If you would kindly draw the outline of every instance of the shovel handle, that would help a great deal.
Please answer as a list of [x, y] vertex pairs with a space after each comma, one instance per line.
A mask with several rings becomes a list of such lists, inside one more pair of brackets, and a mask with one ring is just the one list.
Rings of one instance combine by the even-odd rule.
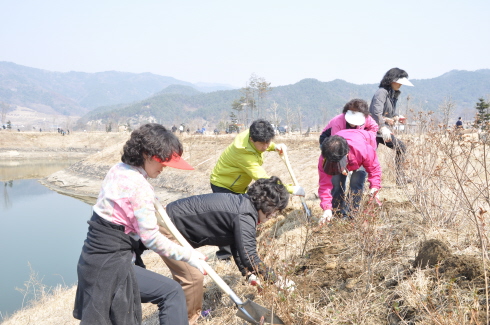
[[282, 155], [280, 155], [282, 159], [285, 163], [295, 186], [299, 186], [299, 184], [296, 178], [289, 161], [288, 157], [287, 150], [284, 150]]
[[[167, 228], [170, 232], [183, 247], [194, 249], [187, 241], [178, 230], [170, 219], [168, 215], [163, 207], [159, 201], [156, 198], [154, 201], [154, 205], [156, 209], [156, 215], [158, 224], [162, 226]], [[238, 305], [242, 305], [243, 303], [241, 300], [214, 270], [207, 262], [203, 260], [199, 260], [203, 268], [206, 272], [219, 287], [232, 299], [234, 303]]]
[[[282, 155], [280, 155], [282, 159], [285, 163], [295, 186], [299, 186], [299, 184], [296, 178], [289, 161], [287, 153], [287, 150], [284, 150]], [[308, 207], [307, 206], [306, 201], [304, 197], [300, 197], [302, 204], [305, 210], [305, 212], [308, 218], [312, 217], [311, 216], [311, 213]]]

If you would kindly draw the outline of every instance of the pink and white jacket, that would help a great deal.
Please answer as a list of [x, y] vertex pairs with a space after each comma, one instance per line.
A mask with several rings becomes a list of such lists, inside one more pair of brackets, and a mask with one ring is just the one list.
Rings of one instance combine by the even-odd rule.
[[[327, 125], [323, 130], [322, 133], [330, 128], [331, 128], [331, 136], [336, 134], [342, 130], [347, 129], [347, 123], [345, 119], [345, 114], [343, 113], [338, 115], [331, 119]], [[375, 120], [369, 115], [366, 118], [365, 125], [357, 126], [356, 129], [359, 129], [373, 132], [376, 134], [379, 128]]]
[[[341, 136], [346, 139], [349, 146], [348, 161], [347, 170], [354, 171], [363, 166], [368, 174], [368, 180], [370, 184], [370, 188], [381, 188], [381, 167], [376, 154], [376, 136], [374, 132], [369, 132], [365, 130], [353, 129], [347, 129], [336, 132], [336, 135]], [[319, 188], [318, 192], [320, 199], [320, 205], [323, 210], [327, 210], [332, 209], [332, 198], [331, 191], [333, 187], [331, 180], [332, 176], [325, 173], [323, 169], [323, 157], [320, 155], [318, 163], [319, 181]]]
[[153, 187], [147, 180], [148, 175], [143, 168], [133, 166], [123, 163], [118, 163], [111, 168], [103, 181], [101, 190], [96, 203], [92, 210], [102, 218], [111, 222], [125, 227], [125, 233], [128, 234], [136, 240], [140, 239], [147, 248], [152, 250], [162, 256], [177, 260], [182, 260], [186, 262], [191, 258], [192, 250], [183, 247], [173, 242], [159, 232], [159, 228], [155, 213], [154, 201], [156, 198]]

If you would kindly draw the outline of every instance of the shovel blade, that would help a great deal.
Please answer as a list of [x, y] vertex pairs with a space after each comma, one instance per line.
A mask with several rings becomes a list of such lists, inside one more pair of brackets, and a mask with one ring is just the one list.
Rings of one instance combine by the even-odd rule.
[[262, 316], [266, 324], [274, 324], [283, 325], [284, 323], [278, 316], [272, 315], [271, 311], [263, 307], [252, 301], [248, 300], [246, 302], [238, 306], [238, 310], [236, 314], [239, 317], [253, 324], [261, 324]]

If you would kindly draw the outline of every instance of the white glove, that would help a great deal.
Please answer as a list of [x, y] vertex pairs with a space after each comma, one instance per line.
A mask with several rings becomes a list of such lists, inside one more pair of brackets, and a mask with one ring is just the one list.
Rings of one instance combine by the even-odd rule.
[[385, 142], [391, 142], [391, 132], [387, 127], [383, 126], [384, 127], [381, 127], [379, 131], [381, 132], [382, 137]]
[[192, 266], [198, 269], [202, 274], [207, 275], [207, 274], [202, 266], [201, 261], [200, 263], [201, 260], [204, 261], [207, 259], [205, 255], [196, 250], [192, 250], [192, 252], [191, 257], [187, 263]]
[[248, 283], [253, 286], [257, 286], [261, 287], [261, 283], [260, 281], [255, 274], [250, 274], [247, 279]]
[[303, 187], [299, 186], [293, 186], [293, 190], [292, 194], [294, 195], [301, 196], [305, 196], [305, 191]]
[[371, 188], [369, 194], [369, 195], [374, 197], [379, 200], [379, 189], [377, 188]]
[[282, 290], [287, 290], [285, 291], [291, 292], [295, 290], [295, 282], [291, 280], [287, 279], [284, 280], [281, 276], [277, 276], [278, 279], [274, 284], [276, 287]]
[[324, 225], [326, 223], [331, 221], [332, 217], [332, 210], [325, 210], [322, 217], [321, 217], [319, 221], [318, 220], [319, 225]]
[[281, 156], [286, 150], [287, 152], [287, 146], [285, 144], [281, 143], [280, 144], [276, 144], [275, 147], [275, 151], [277, 151]]

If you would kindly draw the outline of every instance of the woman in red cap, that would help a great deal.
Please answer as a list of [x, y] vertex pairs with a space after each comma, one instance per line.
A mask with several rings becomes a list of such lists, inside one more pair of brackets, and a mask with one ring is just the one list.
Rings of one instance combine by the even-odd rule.
[[78, 285], [73, 316], [81, 321], [81, 325], [110, 324], [141, 324], [141, 302], [150, 302], [158, 305], [160, 324], [188, 324], [185, 296], [179, 284], [173, 280], [145, 269], [140, 256], [144, 249], [151, 249], [160, 255], [185, 262], [203, 272], [199, 264], [199, 259], [205, 259], [204, 255], [194, 250], [177, 245], [159, 232], [154, 205], [155, 195], [152, 186], [148, 183], [147, 178], [156, 178], [166, 166], [170, 167], [189, 170], [193, 168], [181, 158], [183, 148], [177, 137], [161, 125], [152, 123], [144, 125], [132, 132], [131, 136], [124, 146], [121, 162], [112, 167], [106, 175], [89, 223], [89, 229], [77, 267], [78, 277]]

